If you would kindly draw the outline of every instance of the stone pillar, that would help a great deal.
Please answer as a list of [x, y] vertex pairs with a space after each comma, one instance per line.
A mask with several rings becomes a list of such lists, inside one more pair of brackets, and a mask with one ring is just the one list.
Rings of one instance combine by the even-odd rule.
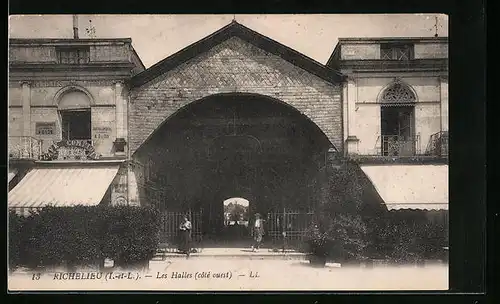
[[139, 189], [138, 185], [139, 181], [135, 173], [135, 165], [134, 163], [129, 161], [127, 165], [127, 195], [128, 199], [127, 200], [129, 205], [138, 206], [140, 205], [140, 200]]
[[23, 120], [23, 136], [31, 136], [31, 87], [30, 83], [26, 82], [22, 82], [21, 85], [22, 90], [21, 95], [22, 100]]
[[440, 77], [440, 92], [441, 122], [441, 131], [448, 131], [448, 81], [448, 77]]
[[122, 92], [122, 99], [121, 97], [122, 103], [122, 107], [123, 113], [122, 118], [123, 116], [122, 134], [125, 141], [128, 141], [128, 89], [127, 87], [123, 87]]
[[124, 111], [122, 93], [123, 89], [123, 85], [120, 81], [115, 84], [115, 100], [116, 122], [116, 138], [124, 138], [123, 133], [124, 115], [123, 117]]
[[356, 117], [355, 109], [357, 98], [356, 85], [355, 80], [349, 76], [347, 86], [347, 137], [346, 141], [347, 145], [347, 152], [350, 156], [358, 153], [358, 143], [359, 141], [355, 134], [355, 115]]
[[123, 156], [126, 155], [126, 151], [125, 146], [126, 145], [124, 123], [125, 125], [126, 105], [126, 101], [123, 95], [123, 82], [116, 82], [115, 85], [115, 110], [116, 130], [115, 153], [117, 155]]

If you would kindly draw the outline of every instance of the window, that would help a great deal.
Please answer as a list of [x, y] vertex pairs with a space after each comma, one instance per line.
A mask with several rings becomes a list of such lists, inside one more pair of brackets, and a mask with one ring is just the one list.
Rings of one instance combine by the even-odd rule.
[[408, 60], [413, 59], [413, 45], [405, 44], [398, 45], [392, 44], [382, 44], [381, 47], [381, 59], [386, 60]]
[[414, 106], [416, 97], [412, 90], [405, 84], [396, 81], [383, 92], [380, 99], [381, 103], [381, 133], [382, 155], [387, 156], [410, 156], [415, 154], [418, 143], [418, 138], [414, 133]]
[[89, 48], [66, 48], [62, 49], [59, 49], [57, 53], [58, 53], [58, 57], [59, 63], [64, 64], [84, 64], [89, 62], [90, 60], [89, 52]]
[[89, 109], [87, 110], [72, 110], [60, 111], [61, 116], [62, 136], [63, 140], [91, 140], [91, 113]]
[[36, 135], [54, 135], [55, 133], [56, 122], [37, 122], [36, 125]]

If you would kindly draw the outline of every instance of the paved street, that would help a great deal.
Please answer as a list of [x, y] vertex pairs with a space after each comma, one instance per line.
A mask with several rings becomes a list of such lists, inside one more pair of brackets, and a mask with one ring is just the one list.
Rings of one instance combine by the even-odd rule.
[[19, 290], [104, 290], [108, 289], [121, 290], [241, 290], [393, 290], [446, 290], [448, 286], [448, 267], [444, 265], [428, 266], [424, 268], [410, 267], [385, 267], [381, 266], [374, 269], [341, 267], [337, 264], [329, 264], [324, 268], [312, 268], [307, 261], [293, 260], [249, 260], [227, 259], [201, 259], [193, 258], [188, 260], [184, 259], [173, 259], [169, 261], [151, 261], [149, 272], [143, 273], [132, 272], [101, 274], [100, 279], [90, 279], [91, 275], [97, 274], [82, 273], [79, 279], [68, 280], [69, 274], [56, 274], [52, 273], [42, 274], [39, 280], [33, 280], [32, 274], [15, 273], [9, 277], [9, 288]]

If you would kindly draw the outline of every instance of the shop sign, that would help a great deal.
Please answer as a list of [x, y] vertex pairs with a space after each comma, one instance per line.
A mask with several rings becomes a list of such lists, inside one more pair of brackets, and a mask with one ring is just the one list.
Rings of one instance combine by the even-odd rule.
[[108, 139], [111, 137], [111, 133], [112, 129], [109, 127], [94, 127], [93, 129], [94, 139], [98, 140], [101, 139]]
[[96, 152], [94, 148], [89, 140], [62, 140], [51, 145], [47, 151], [42, 157], [43, 160], [95, 160], [99, 158], [99, 156]]

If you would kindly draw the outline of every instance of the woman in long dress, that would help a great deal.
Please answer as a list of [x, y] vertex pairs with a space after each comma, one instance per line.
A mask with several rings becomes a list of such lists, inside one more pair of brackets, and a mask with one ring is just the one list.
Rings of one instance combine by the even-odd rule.
[[263, 221], [259, 213], [255, 214], [255, 220], [252, 229], [253, 234], [254, 242], [252, 246], [252, 251], [258, 251], [262, 242], [262, 240], [264, 233]]
[[181, 242], [180, 246], [181, 252], [186, 254], [188, 256], [190, 255], [191, 249], [191, 235], [192, 225], [187, 216], [184, 216], [181, 224], [179, 228], [180, 230], [181, 238]]

